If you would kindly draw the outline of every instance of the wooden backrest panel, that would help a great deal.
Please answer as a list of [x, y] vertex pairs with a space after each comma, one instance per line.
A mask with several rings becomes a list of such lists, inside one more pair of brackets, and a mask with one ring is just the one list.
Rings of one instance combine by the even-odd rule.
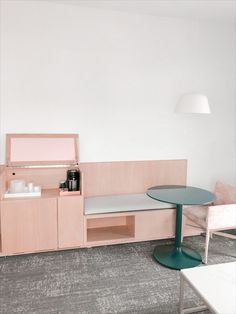
[[132, 161], [110, 162], [98, 162], [80, 163], [80, 169], [83, 173], [83, 193], [85, 197], [91, 196], [108, 195], [127, 194], [144, 193], [148, 187], [157, 185], [174, 184], [186, 185], [187, 164], [187, 160], [155, 160], [153, 161]]

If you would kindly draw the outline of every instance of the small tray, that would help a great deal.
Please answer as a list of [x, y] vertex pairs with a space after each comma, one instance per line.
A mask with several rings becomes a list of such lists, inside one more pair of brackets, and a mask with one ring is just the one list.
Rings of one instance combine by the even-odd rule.
[[62, 196], [78, 195], [82, 194], [81, 193], [80, 191], [65, 191], [59, 190], [59, 195]]
[[41, 195], [41, 191], [37, 192], [29, 192], [15, 193], [11, 193], [8, 191], [4, 194], [4, 198], [18, 198], [33, 197], [40, 197]]

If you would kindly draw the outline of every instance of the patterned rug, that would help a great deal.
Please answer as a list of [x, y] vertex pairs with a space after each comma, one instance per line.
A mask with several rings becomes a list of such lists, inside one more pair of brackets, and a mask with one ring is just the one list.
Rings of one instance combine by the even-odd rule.
[[[0, 258], [0, 313], [28, 313], [32, 314], [61, 313], [95, 314], [122, 313], [138, 313], [142, 314], [157, 313], [164, 314], [171, 313], [177, 313], [179, 296], [179, 271], [171, 270], [160, 265], [153, 259], [152, 254], [155, 246], [172, 243], [172, 240], [162, 240], [100, 247], [94, 248], [26, 255]], [[209, 264], [236, 261], [236, 241], [217, 236], [210, 241], [209, 256]], [[203, 254], [205, 237], [200, 236], [184, 238], [184, 245], [191, 247]], [[191, 289], [186, 289], [185, 302], [186, 306], [194, 306], [202, 304]]]

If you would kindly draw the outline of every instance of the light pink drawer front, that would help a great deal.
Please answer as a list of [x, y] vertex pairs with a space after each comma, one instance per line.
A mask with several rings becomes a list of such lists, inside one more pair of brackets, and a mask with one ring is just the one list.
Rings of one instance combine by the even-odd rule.
[[175, 209], [164, 209], [162, 210], [146, 211], [138, 213], [135, 218], [135, 240], [161, 239], [170, 237], [174, 237], [175, 231]]

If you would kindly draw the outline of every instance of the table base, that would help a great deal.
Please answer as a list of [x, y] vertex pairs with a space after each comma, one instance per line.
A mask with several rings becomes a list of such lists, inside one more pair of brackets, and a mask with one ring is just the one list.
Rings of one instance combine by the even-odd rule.
[[177, 248], [173, 245], [166, 245], [162, 246], [159, 246], [155, 247], [154, 252], [154, 257], [156, 261], [165, 266], [169, 268], [178, 270], [186, 268], [191, 268], [197, 266], [202, 263], [202, 259], [200, 255], [200, 254], [193, 250], [185, 247]]

